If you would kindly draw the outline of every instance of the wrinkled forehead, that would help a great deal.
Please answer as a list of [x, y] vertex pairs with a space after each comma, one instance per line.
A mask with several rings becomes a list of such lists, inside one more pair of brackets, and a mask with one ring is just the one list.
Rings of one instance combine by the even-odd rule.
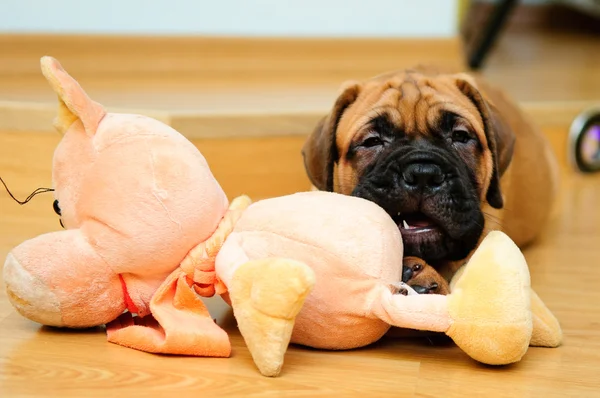
[[425, 134], [437, 125], [442, 115], [448, 112], [455, 114], [466, 120], [478, 134], [483, 134], [483, 121], [480, 113], [473, 102], [462, 93], [456, 84], [456, 79], [449, 75], [428, 76], [415, 73], [402, 72], [368, 81], [363, 85], [356, 101], [349, 107], [340, 120], [338, 131], [343, 131], [342, 140], [350, 139], [372, 120], [378, 116], [385, 115], [399, 128], [407, 135], [420, 134]]

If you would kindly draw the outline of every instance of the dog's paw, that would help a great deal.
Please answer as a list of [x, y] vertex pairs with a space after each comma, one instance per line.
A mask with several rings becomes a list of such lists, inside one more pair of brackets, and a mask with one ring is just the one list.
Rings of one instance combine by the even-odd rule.
[[419, 294], [437, 294], [446, 295], [450, 293], [449, 284], [434, 268], [421, 259], [416, 257], [405, 257], [403, 260], [403, 267], [402, 280]]

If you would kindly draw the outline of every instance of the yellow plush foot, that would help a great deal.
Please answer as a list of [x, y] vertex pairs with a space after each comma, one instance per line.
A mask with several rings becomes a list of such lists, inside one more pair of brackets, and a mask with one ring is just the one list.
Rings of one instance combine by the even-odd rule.
[[463, 270], [457, 275], [458, 279], [453, 282], [452, 292], [449, 296], [449, 310], [453, 323], [447, 333], [461, 349], [474, 359], [480, 362], [492, 365], [503, 365], [519, 361], [527, 351], [532, 334], [532, 327], [530, 278], [527, 264], [521, 252], [512, 240], [502, 232], [494, 231], [488, 234]]
[[[531, 340], [529, 345], [535, 347], [546, 347], [555, 348], [562, 344], [563, 335], [561, 327], [558, 321], [552, 312], [547, 307], [535, 292], [534, 290], [530, 290], [532, 319], [533, 325]], [[454, 291], [454, 286], [460, 278], [465, 269], [464, 265], [455, 274], [451, 282], [451, 291]]]
[[315, 280], [314, 272], [305, 263], [284, 259], [267, 259], [251, 261], [241, 266], [236, 270], [229, 288], [229, 292], [234, 313], [241, 333], [250, 351], [255, 364], [264, 376], [277, 376], [281, 370], [285, 353], [289, 344], [296, 316], [302, 308], [306, 297], [314, 286]]
[[531, 305], [533, 317], [533, 331], [530, 346], [543, 347], [558, 347], [562, 342], [562, 330], [558, 321], [555, 317], [542, 301], [536, 293], [532, 289], [531, 294]]

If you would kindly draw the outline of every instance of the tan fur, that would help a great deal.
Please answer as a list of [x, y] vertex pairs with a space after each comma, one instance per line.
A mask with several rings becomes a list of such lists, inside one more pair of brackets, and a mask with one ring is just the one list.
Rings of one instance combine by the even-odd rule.
[[[345, 156], [353, 141], [364, 138], [367, 122], [383, 109], [407, 135], [424, 133], [426, 124], [432, 121], [441, 107], [460, 115], [471, 125], [484, 149], [475, 170], [480, 188], [481, 206], [486, 215], [486, 231], [499, 229], [505, 232], [521, 247], [530, 243], [540, 234], [550, 213], [557, 185], [556, 161], [545, 138], [519, 109], [517, 105], [503, 93], [479, 78], [463, 73], [443, 73], [427, 67], [418, 67], [413, 70], [392, 72], [380, 75], [361, 83], [347, 84], [330, 113], [323, 120], [308, 139], [303, 149], [307, 172], [314, 186], [318, 189], [350, 194], [357, 184], [362, 165], [347, 161]], [[499, 178], [504, 205], [502, 209], [494, 209], [486, 202], [486, 194], [495, 178]], [[453, 274], [461, 263], [447, 265], [449, 274]], [[490, 132], [490, 141], [486, 137], [486, 127]]]

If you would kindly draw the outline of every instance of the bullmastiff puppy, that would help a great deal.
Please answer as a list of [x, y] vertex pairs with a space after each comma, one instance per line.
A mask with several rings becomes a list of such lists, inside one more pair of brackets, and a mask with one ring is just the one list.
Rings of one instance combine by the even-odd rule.
[[442, 287], [441, 278], [448, 280], [469, 257], [489, 230], [497, 229], [505, 231], [521, 248], [533, 241], [544, 227], [557, 191], [557, 163], [548, 142], [511, 99], [478, 77], [463, 73], [445, 73], [426, 66], [410, 70], [394, 71], [360, 82], [346, 82], [330, 112], [321, 119], [302, 149], [306, 172], [315, 188], [364, 198], [379, 204], [397, 223], [402, 235], [406, 256], [424, 260], [423, 267], [431, 267], [438, 272], [420, 272], [429, 276], [429, 287], [420, 277], [419, 286], [430, 292], [438, 291], [430, 286]]

